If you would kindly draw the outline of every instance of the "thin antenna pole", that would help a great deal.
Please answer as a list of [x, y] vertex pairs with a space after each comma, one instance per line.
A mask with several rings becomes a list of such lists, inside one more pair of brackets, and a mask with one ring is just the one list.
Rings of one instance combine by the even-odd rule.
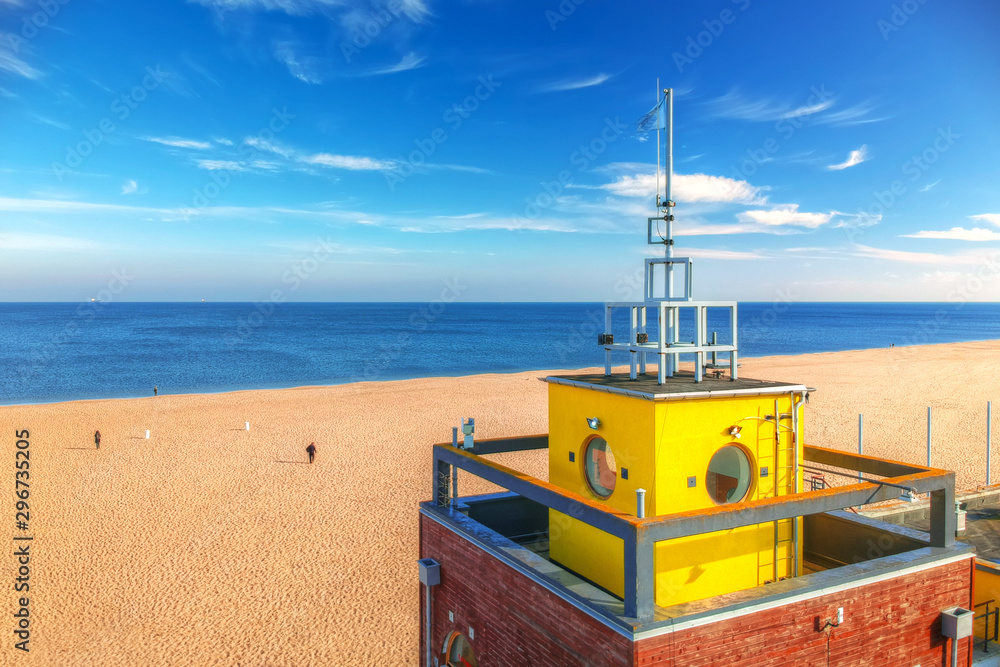
[[[665, 89], [664, 93], [666, 97], [667, 108], [666, 119], [667, 131], [665, 177], [665, 193], [667, 209], [666, 213], [667, 219], [667, 237], [665, 246], [665, 257], [670, 260], [673, 256], [673, 246], [671, 217], [673, 217], [672, 202], [673, 147], [673, 89]], [[667, 263], [666, 268], [667, 279], [666, 292], [667, 299], [672, 298], [673, 286], [673, 275], [672, 264]]]
[[[661, 146], [660, 128], [658, 126], [656, 130], [657, 144], [657, 150], [656, 157], [657, 161], [656, 184], [656, 214], [659, 215], [660, 201], [660, 192], [659, 188], [660, 182], [660, 162], [661, 158], [660, 154]], [[654, 100], [655, 104], [659, 105], [659, 96], [660, 92], [659, 85], [659, 78], [657, 78], [656, 88], [656, 92]]]

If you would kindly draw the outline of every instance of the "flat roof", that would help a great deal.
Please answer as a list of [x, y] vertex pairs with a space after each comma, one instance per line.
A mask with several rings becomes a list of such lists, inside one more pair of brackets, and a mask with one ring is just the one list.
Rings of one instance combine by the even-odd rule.
[[709, 377], [706, 372], [701, 382], [696, 382], [693, 371], [679, 371], [672, 377], [666, 377], [662, 385], [658, 384], [656, 373], [639, 374], [633, 381], [626, 372], [606, 376], [602, 374], [576, 374], [549, 376], [544, 379], [548, 383], [579, 387], [651, 400], [678, 400], [682, 399], [765, 394], [782, 394], [794, 391], [814, 391], [801, 384], [741, 378], [735, 379]]

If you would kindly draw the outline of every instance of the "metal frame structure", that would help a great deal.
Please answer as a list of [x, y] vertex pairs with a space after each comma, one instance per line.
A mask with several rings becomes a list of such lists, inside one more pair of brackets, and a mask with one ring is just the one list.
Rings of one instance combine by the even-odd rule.
[[[657, 187], [656, 200], [657, 216], [647, 218], [647, 245], [664, 245], [664, 258], [645, 258], [643, 302], [609, 302], [605, 304], [605, 334], [612, 334], [612, 310], [630, 308], [630, 330], [628, 342], [603, 344], [605, 352], [605, 375], [611, 375], [612, 351], [626, 351], [630, 352], [630, 378], [634, 380], [638, 374], [646, 374], [647, 354], [656, 354], [658, 383], [662, 384], [678, 370], [681, 354], [695, 354], [695, 382], [701, 382], [706, 365], [705, 353], [712, 353], [715, 361], [719, 352], [729, 353], [729, 368], [732, 380], [738, 378], [737, 339], [737, 303], [733, 301], [695, 301], [693, 295], [693, 261], [686, 257], [674, 257], [673, 223], [676, 204], [672, 199], [673, 153], [673, 89], [665, 89], [663, 100], [658, 99], [657, 108], [662, 104], [666, 106], [665, 127], [657, 127]], [[711, 344], [708, 331], [706, 308], [730, 309], [730, 344], [723, 345]], [[695, 308], [695, 341], [680, 342], [681, 311], [686, 308]], [[660, 131], [666, 131], [665, 155], [665, 194], [661, 200], [659, 189], [659, 161]], [[674, 265], [684, 265], [684, 279], [683, 294], [675, 296]], [[656, 340], [648, 341], [649, 310], [653, 311], [656, 330]], [[662, 289], [658, 291], [654, 273], [657, 265], [664, 265]], [[659, 221], [666, 223], [666, 237], [659, 234]], [[646, 334], [647, 340], [643, 344], [637, 341], [637, 334]], [[713, 361], [711, 368], [727, 368]]]
[[452, 501], [451, 484], [453, 468], [461, 469], [515, 493], [621, 539], [624, 545], [624, 615], [645, 622], [653, 620], [655, 612], [655, 576], [654, 559], [656, 543], [672, 539], [799, 517], [898, 498], [902, 487], [930, 495], [930, 547], [949, 547], [954, 544], [957, 519], [954, 510], [954, 472], [805, 445], [805, 461], [880, 476], [883, 480], [861, 482], [843, 486], [654, 517], [642, 518], [620, 511], [481, 457], [475, 451], [492, 453], [548, 448], [547, 435], [530, 437], [479, 441], [471, 451], [463, 451], [447, 444], [435, 444], [433, 452], [434, 504], [447, 508]]
[[[605, 330], [611, 332], [613, 308], [630, 308], [629, 342], [605, 344], [605, 375], [610, 377], [612, 364], [611, 351], [630, 351], [630, 378], [634, 380], [638, 374], [646, 374], [647, 354], [656, 354], [658, 358], [658, 383], [663, 384], [666, 377], [672, 377], [677, 369], [680, 354], [696, 354], [695, 381], [701, 382], [706, 364], [706, 354], [729, 353], [730, 379], [738, 379], [737, 303], [733, 301], [649, 300], [640, 302], [610, 302], [605, 304]], [[711, 342], [712, 335], [709, 331], [707, 313], [708, 308], [728, 308], [730, 313], [731, 344], [716, 344]], [[685, 309], [694, 309], [695, 340], [681, 342], [679, 338], [681, 313]], [[648, 333], [651, 309], [654, 314], [652, 321], [656, 323], [656, 339], [639, 344], [637, 334]], [[721, 367], [714, 362], [710, 367]]]

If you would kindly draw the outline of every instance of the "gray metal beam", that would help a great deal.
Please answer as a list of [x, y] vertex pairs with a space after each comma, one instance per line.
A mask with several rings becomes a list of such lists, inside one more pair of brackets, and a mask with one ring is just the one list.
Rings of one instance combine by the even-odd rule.
[[804, 460], [810, 462], [886, 477], [895, 477], [927, 472], [928, 468], [841, 451], [815, 447], [806, 445], [804, 449]]
[[653, 621], [655, 610], [655, 579], [656, 575], [655, 564], [655, 543], [650, 537], [647, 530], [638, 529], [636, 539], [636, 578], [635, 582], [636, 598], [636, 618], [643, 622]]
[[[899, 489], [874, 483], [863, 483], [818, 491], [814, 491], [707, 509], [680, 513], [643, 520], [654, 542], [792, 518], [897, 498], [901, 495]], [[950, 488], [951, 497], [954, 497], [954, 472], [943, 474], [927, 474], [897, 478], [893, 482], [914, 488], [917, 493], [940, 492]]]
[[622, 539], [626, 539], [634, 530], [629, 520], [634, 517], [572, 493], [509, 468], [446, 445], [434, 445], [435, 466], [441, 461], [467, 471], [493, 483]]
[[472, 449], [472, 453], [480, 455], [519, 451], [548, 449], [548, 434], [543, 435], [528, 436], [513, 438], [488, 439], [475, 441]]
[[624, 594], [623, 598], [624, 606], [624, 616], [639, 618], [639, 599], [640, 595], [638, 587], [639, 575], [637, 568], [638, 559], [637, 554], [637, 531], [633, 528], [629, 535], [624, 538], [623, 563]]
[[[945, 488], [931, 492], [930, 519], [931, 523], [930, 536], [931, 546], [938, 547], [946, 547], [954, 545], [957, 527], [957, 515], [955, 509], [955, 500], [954, 483]], [[950, 473], [953, 478], [955, 473]]]

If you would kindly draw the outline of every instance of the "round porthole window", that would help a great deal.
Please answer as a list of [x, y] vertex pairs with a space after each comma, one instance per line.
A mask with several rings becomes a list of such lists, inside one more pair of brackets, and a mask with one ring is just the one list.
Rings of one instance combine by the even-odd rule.
[[452, 633], [447, 643], [446, 662], [447, 667], [477, 667], [476, 659], [471, 644], [465, 636], [459, 633]]
[[586, 478], [592, 491], [601, 498], [608, 498], [614, 490], [617, 477], [617, 468], [614, 456], [607, 441], [600, 437], [593, 437], [586, 445], [584, 461]]
[[735, 445], [728, 445], [717, 451], [710, 461], [706, 477], [706, 487], [711, 498], [718, 504], [723, 504], [739, 502], [745, 498], [749, 489], [752, 477], [752, 470], [750, 461], [743, 449]]

